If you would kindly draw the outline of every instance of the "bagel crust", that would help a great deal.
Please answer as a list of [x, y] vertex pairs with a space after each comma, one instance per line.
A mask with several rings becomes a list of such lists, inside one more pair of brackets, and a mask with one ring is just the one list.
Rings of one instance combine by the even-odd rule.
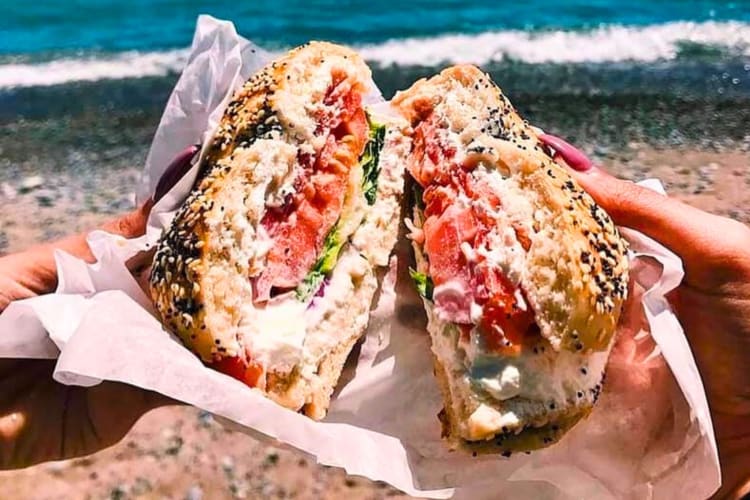
[[[435, 372], [445, 399], [444, 432], [453, 445], [476, 452], [506, 453], [542, 447], [554, 442], [591, 409], [600, 392], [606, 362], [628, 287], [627, 246], [611, 219], [543, 147], [534, 128], [521, 118], [491, 78], [472, 65], [450, 67], [436, 76], [416, 82], [411, 88], [396, 95], [393, 102], [416, 130], [429, 125], [437, 131], [424, 142], [438, 143], [466, 173], [475, 190], [477, 185], [499, 199], [500, 208], [491, 211], [495, 226], [489, 231], [489, 245], [474, 252], [493, 264], [517, 292], [515, 301], [532, 315], [534, 330], [515, 342], [516, 351], [493, 350], [484, 345], [475, 316], [482, 317], [472, 309], [472, 337], [451, 321], [431, 297], [424, 298], [435, 361]], [[413, 207], [412, 236], [419, 274], [429, 275], [435, 260], [426, 249], [425, 235], [429, 227], [420, 198]], [[487, 208], [487, 194], [468, 201], [462, 194], [453, 204]], [[413, 151], [410, 165], [420, 165]]]
[[158, 243], [150, 280], [152, 298], [164, 325], [210, 366], [238, 357], [250, 364], [232, 375], [242, 379], [251, 369], [260, 371], [251, 384], [279, 403], [317, 419], [324, 417], [346, 357], [367, 326], [370, 304], [377, 287], [376, 267], [383, 264], [395, 243], [397, 226], [371, 223], [368, 230], [375, 231], [375, 243], [358, 246], [353, 242], [366, 240], [357, 235], [371, 219], [398, 220], [399, 215], [389, 198], [401, 196], [403, 164], [392, 160], [409, 152], [405, 120], [387, 120], [376, 202], [368, 203], [362, 192], [363, 175], [353, 134], [339, 139], [339, 147], [326, 154], [327, 161], [340, 171], [350, 164], [340, 216], [334, 228], [341, 243], [333, 269], [326, 272], [324, 290], [303, 299], [291, 291], [259, 303], [255, 286], [267, 265], [273, 242], [263, 223], [268, 210], [280, 207], [299, 192], [301, 162], [329, 152], [331, 137], [322, 125], [333, 119], [347, 102], [333, 100], [331, 89], [342, 88], [359, 99], [373, 87], [369, 69], [353, 50], [326, 42], [311, 42], [274, 61], [250, 78], [229, 102], [204, 158], [195, 188], [179, 209]]

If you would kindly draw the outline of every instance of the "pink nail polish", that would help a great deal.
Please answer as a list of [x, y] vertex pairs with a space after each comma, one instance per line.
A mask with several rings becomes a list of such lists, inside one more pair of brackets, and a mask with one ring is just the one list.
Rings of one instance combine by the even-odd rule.
[[588, 171], [593, 166], [591, 162], [584, 153], [564, 140], [552, 135], [542, 133], [539, 137], [540, 141], [551, 148], [564, 159], [567, 164], [576, 171], [583, 172]]
[[192, 165], [192, 161], [194, 157], [200, 149], [198, 145], [192, 145], [180, 152], [174, 159], [167, 168], [157, 184], [153, 198], [154, 202], [158, 202], [187, 172]]

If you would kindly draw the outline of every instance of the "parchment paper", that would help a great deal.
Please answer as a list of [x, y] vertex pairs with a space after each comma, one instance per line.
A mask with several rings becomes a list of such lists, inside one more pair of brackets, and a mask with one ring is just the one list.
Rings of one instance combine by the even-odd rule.
[[[188, 192], [196, 175], [195, 167], [154, 207], [146, 236], [131, 241], [99, 231], [88, 238], [98, 263], [90, 265], [60, 251], [56, 255], [60, 281], [57, 293], [12, 303], [0, 317], [0, 357], [58, 358], [54, 378], [64, 384], [91, 386], [103, 380], [119, 381], [150, 389], [212, 412], [231, 428], [314, 455], [319, 463], [346, 468], [349, 473], [385, 481], [411, 495], [433, 497], [498, 498], [595, 498], [599, 499], [652, 498], [705, 498], [718, 488], [720, 477], [716, 446], [703, 386], [685, 337], [664, 296], [683, 279], [682, 263], [675, 255], [640, 233], [623, 229], [632, 246], [633, 292], [608, 368], [607, 382], [594, 412], [553, 447], [526, 455], [475, 458], [445, 449], [436, 416], [442, 403], [432, 372], [430, 348], [421, 305], [406, 272], [409, 249], [400, 242], [387, 273], [364, 342], [348, 364], [327, 418], [320, 423], [278, 406], [236, 380], [207, 368], [160, 325], [147, 298], [124, 266], [124, 260], [154, 244], [163, 228]], [[198, 20], [191, 55], [169, 101], [150, 150], [138, 192], [139, 202], [149, 197], [170, 160], [187, 145], [207, 142], [232, 91], [267, 60], [268, 54], [236, 34], [233, 24], [202, 15]], [[649, 186], [660, 190], [659, 181], [650, 181]], [[374, 91], [370, 103], [380, 99]]]

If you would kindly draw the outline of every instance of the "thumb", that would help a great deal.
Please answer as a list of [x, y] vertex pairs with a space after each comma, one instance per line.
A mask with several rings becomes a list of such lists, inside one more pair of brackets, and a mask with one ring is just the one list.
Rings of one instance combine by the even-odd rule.
[[[557, 154], [556, 160], [564, 164], [570, 155], [567, 148], [572, 148], [579, 156], [573, 156], [569, 171], [578, 182], [611, 217], [616, 224], [640, 231], [676, 253], [683, 261], [688, 278], [699, 279], [709, 278], [714, 279], [720, 278], [718, 271], [744, 255], [750, 241], [750, 231], [744, 224], [722, 217], [710, 214], [678, 200], [661, 194], [632, 182], [621, 180], [592, 165], [588, 160], [581, 161], [582, 153], [566, 143], [555, 138], [557, 142], [554, 147]], [[711, 270], [714, 276], [703, 276], [702, 270]]]

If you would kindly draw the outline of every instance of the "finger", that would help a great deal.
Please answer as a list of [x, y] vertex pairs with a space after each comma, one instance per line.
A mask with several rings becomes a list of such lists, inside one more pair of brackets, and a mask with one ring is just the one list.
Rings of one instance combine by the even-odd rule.
[[141, 236], [145, 234], [149, 213], [154, 204], [153, 200], [149, 199], [139, 207], [113, 220], [107, 222], [102, 225], [102, 229], [110, 233], [120, 235], [129, 238], [133, 238]]
[[132, 271], [140, 288], [147, 296], [151, 296], [150, 286], [150, 282], [151, 264], [138, 271]]
[[[595, 167], [581, 151], [560, 138], [542, 133], [540, 140], [553, 149], [556, 161], [570, 167], [573, 175], [583, 187], [612, 218], [617, 224], [638, 230], [660, 241], [670, 247], [683, 245], [685, 241], [703, 240], [704, 224], [702, 220], [704, 213], [680, 202], [629, 182], [620, 180]], [[694, 230], [696, 225], [699, 229], [698, 233]]]
[[610, 215], [616, 224], [638, 230], [664, 245], [683, 259], [688, 275], [698, 276], [694, 273], [702, 269], [711, 270], [715, 273], [710, 279], [723, 280], [722, 272], [738, 272], [737, 262], [745, 259], [746, 249], [750, 243], [750, 231], [744, 224], [705, 212], [687, 204], [631, 182], [618, 179], [593, 166], [588, 172], [572, 172], [573, 176]]
[[149, 268], [153, 260], [153, 257], [156, 251], [156, 247], [152, 247], [151, 249], [139, 252], [125, 262], [127, 268], [131, 273], [137, 276], [139, 275]]
[[158, 202], [189, 170], [196, 155], [200, 149], [198, 145], [192, 145], [180, 152], [166, 169], [164, 173], [157, 184], [153, 198], [154, 202]]
[[554, 157], [561, 156], [564, 160], [566, 164], [576, 171], [586, 171], [592, 167], [592, 163], [585, 154], [567, 142], [560, 138], [549, 134], [540, 134], [538, 138], [555, 152]]
[[[609, 214], [616, 224], [638, 230], [661, 243], [682, 258], [689, 278], [723, 280], [722, 271], [732, 273], [737, 271], [736, 261], [741, 260], [750, 241], [750, 230], [744, 225], [729, 219], [713, 215], [633, 183], [615, 178], [592, 164], [584, 154], [568, 143], [554, 136], [542, 135], [541, 140], [554, 150], [556, 161], [570, 167], [572, 174], [582, 186]], [[710, 269], [713, 275], [703, 276], [698, 272], [702, 269]]]

